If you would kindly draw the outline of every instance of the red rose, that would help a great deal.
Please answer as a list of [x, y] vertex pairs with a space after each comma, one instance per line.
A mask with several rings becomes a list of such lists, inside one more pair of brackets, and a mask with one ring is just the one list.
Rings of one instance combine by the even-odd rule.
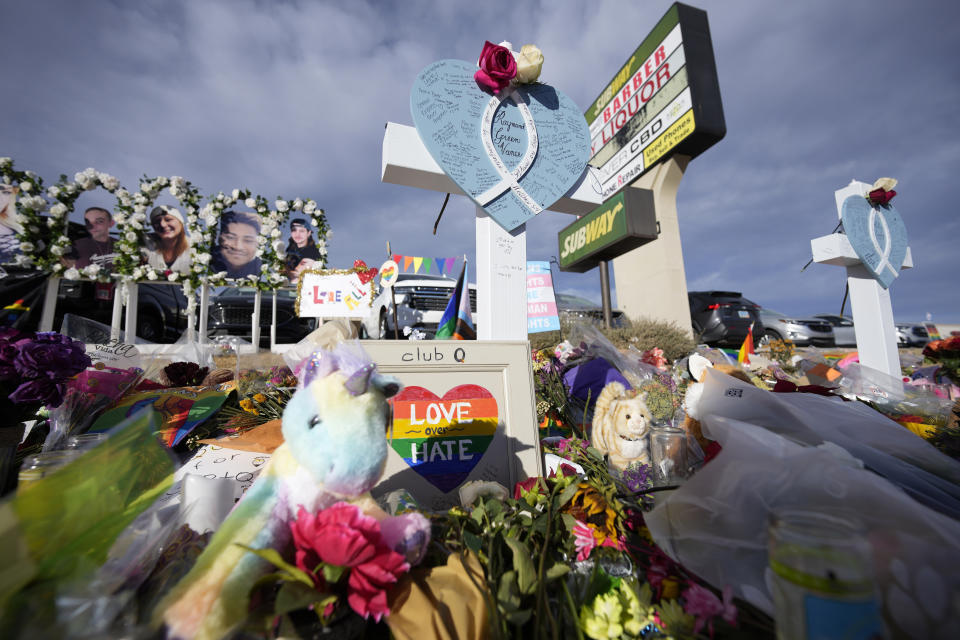
[[479, 69], [474, 76], [477, 83], [483, 88], [498, 94], [503, 88], [507, 87], [517, 74], [517, 67], [516, 62], [511, 51], [505, 47], [486, 41], [483, 47], [478, 63]]

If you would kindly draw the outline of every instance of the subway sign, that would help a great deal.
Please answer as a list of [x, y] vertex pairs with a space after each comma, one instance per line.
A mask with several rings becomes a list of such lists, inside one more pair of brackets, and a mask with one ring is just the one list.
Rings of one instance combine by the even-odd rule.
[[585, 113], [591, 136], [591, 166], [596, 168], [604, 199], [609, 198], [644, 174], [660, 160], [677, 152], [694, 158], [725, 136], [726, 131], [708, 22], [706, 12], [680, 3], [674, 3]]
[[652, 191], [635, 188], [617, 194], [595, 210], [560, 231], [558, 235], [559, 251], [558, 263], [561, 270], [582, 273], [596, 266], [599, 261], [612, 259], [657, 238], [658, 232]]

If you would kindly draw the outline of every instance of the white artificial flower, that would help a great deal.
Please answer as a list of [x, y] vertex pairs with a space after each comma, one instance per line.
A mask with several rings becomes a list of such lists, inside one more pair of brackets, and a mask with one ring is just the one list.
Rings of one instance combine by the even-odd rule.
[[290, 209], [287, 201], [283, 200], [277, 200], [275, 203], [276, 210], [282, 213], [286, 212]]
[[59, 196], [60, 192], [60, 188], [56, 186], [52, 186], [48, 188], [47, 193], [49, 197], [55, 198]]
[[218, 212], [224, 209], [224, 204], [221, 202], [218, 201], [213, 203], [213, 205], [214, 209]]
[[146, 205], [140, 204], [138, 204], [133, 207], [133, 211], [136, 213], [145, 215], [147, 209]]
[[296, 198], [293, 202], [293, 207], [292, 207], [294, 211], [300, 211], [303, 207], [304, 203], [301, 198]]
[[168, 178], [164, 176], [160, 176], [155, 180], [155, 184], [160, 187], [166, 186], [168, 183]]
[[21, 191], [27, 193], [31, 191], [33, 187], [32, 183], [28, 181], [22, 181], [19, 185]]
[[197, 211], [196, 207], [195, 207], [191, 205], [187, 207], [187, 213], [191, 215], [195, 215]]
[[281, 236], [281, 232], [280, 230], [275, 228], [270, 233], [271, 237], [276, 239], [280, 237]]
[[41, 231], [40, 230], [36, 225], [30, 225], [29, 229], [31, 233], [37, 234]]
[[196, 261], [202, 264], [206, 264], [210, 262], [211, 258], [211, 254], [207, 253], [201, 253], [196, 256]]
[[157, 275], [155, 271], [151, 269], [146, 275], [149, 280], [156, 280], [158, 276]]
[[222, 202], [223, 201], [225, 197], [223, 193], [221, 192], [216, 196], [216, 200], [220, 202]]
[[173, 282], [177, 281], [178, 277], [179, 277], [179, 273], [175, 271], [174, 271], [167, 275], [168, 282], [169, 281]]
[[314, 218], [311, 218], [311, 225], [316, 228], [316, 227], [320, 226], [319, 225], [318, 221]]
[[34, 251], [35, 245], [31, 242], [22, 242], [20, 245], [20, 250], [25, 253], [29, 253]]
[[255, 253], [255, 256], [259, 258], [263, 256], [264, 252], [262, 249], [258, 249]]
[[325, 236], [327, 240], [331, 239], [333, 236], [333, 231], [330, 229], [329, 228], [326, 232]]
[[235, 201], [239, 198], [240, 194], [240, 190], [238, 189], [233, 189], [231, 193], [231, 198]]
[[261, 205], [262, 206], [257, 207], [257, 212], [261, 214], [266, 213], [267, 209], [265, 206]]
[[64, 271], [64, 278], [71, 280], [76, 280], [80, 278], [80, 272], [76, 268], [72, 267]]
[[248, 197], [244, 202], [246, 206], [250, 208], [254, 208], [256, 205], [256, 200], [252, 197]]
[[97, 173], [96, 169], [92, 168], [93, 167], [89, 167], [84, 170], [82, 174], [89, 179], [96, 179]]
[[186, 184], [185, 178], [178, 176], [171, 176], [170, 181], [171, 187], [183, 188]]
[[51, 228], [57, 224], [58, 220], [57, 219], [53, 217], [49, 217], [48, 219], [47, 217], [47, 226]]
[[0, 157], [0, 168], [4, 168], [12, 165], [12, 159], [9, 157]]
[[50, 251], [53, 255], [58, 256], [62, 256], [65, 252], [65, 248], [58, 245], [55, 245], [51, 247]]
[[196, 273], [201, 273], [204, 271], [204, 267], [200, 265], [195, 265], [192, 270]]
[[319, 252], [322, 254], [326, 252], [326, 243], [324, 239], [318, 239], [315, 244]]
[[101, 265], [95, 263], [86, 267], [82, 270], [85, 275], [91, 278], [95, 278], [101, 269]]
[[130, 231], [128, 231], [124, 236], [127, 241], [132, 243], [137, 241], [137, 236], [134, 232]]
[[74, 182], [69, 182], [64, 187], [68, 194], [74, 194], [76, 191], [78, 187], [77, 186]]
[[68, 211], [68, 207], [64, 204], [59, 202], [52, 206], [49, 211], [52, 216], [59, 217], [65, 215]]
[[143, 275], [143, 270], [141, 267], [137, 267], [132, 271], [132, 276], [134, 280], [138, 280], [142, 279]]
[[98, 178], [102, 186], [107, 190], [113, 192], [119, 185], [119, 180], [115, 177], [111, 175], [104, 173], [99, 173]]
[[144, 229], [143, 228], [143, 224], [138, 220], [135, 219], [130, 221], [130, 226], [135, 229], [140, 230]]
[[196, 215], [188, 215], [187, 218], [187, 223], [190, 225], [194, 225], [196, 224], [198, 219]]
[[317, 207], [316, 202], [311, 199], [307, 201], [303, 208], [304, 213], [311, 214], [315, 211]]
[[[52, 270], [56, 273], [58, 273], [64, 269], [64, 265], [60, 263], [56, 263], [52, 266]], [[17, 256], [20, 257], [24, 257], [22, 256]]]
[[275, 240], [272, 244], [273, 250], [279, 254], [283, 251], [284, 247], [284, 242], [281, 240]]

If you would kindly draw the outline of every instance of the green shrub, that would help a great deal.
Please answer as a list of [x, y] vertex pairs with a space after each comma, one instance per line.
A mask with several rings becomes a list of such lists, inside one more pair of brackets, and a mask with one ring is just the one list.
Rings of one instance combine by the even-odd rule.
[[[631, 319], [626, 326], [607, 330], [602, 328], [602, 325], [594, 324], [617, 348], [623, 349], [632, 346], [642, 352], [657, 347], [661, 348], [668, 359], [672, 361], [684, 357], [693, 351], [696, 345], [688, 330], [682, 329], [674, 323], [647, 318]], [[546, 332], [529, 335], [531, 347], [536, 350], [552, 347], [571, 335], [574, 323], [567, 321], [561, 321], [561, 331]]]

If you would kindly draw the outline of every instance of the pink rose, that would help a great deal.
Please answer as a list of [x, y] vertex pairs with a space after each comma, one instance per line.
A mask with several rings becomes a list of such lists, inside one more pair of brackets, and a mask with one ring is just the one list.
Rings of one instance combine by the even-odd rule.
[[505, 47], [486, 41], [483, 47], [478, 63], [479, 69], [474, 76], [477, 83], [483, 88], [498, 94], [503, 88], [507, 87], [517, 74], [517, 67], [516, 62], [511, 51]]

